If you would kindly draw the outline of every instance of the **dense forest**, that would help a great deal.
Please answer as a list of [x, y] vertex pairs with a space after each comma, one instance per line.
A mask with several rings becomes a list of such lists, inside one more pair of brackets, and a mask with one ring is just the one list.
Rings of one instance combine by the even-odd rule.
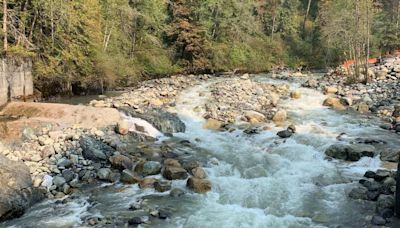
[[70, 92], [77, 88], [96, 88], [117, 85], [131, 85], [143, 79], [178, 73], [195, 73], [239, 70], [253, 72], [267, 71], [276, 66], [319, 68], [335, 65], [346, 59], [355, 59], [357, 64], [361, 64], [370, 56], [378, 56], [394, 50], [400, 47], [400, 5], [398, 0], [204, 0], [70, 0], [3, 0], [2, 54], [11, 57], [19, 58], [30, 57], [34, 59], [34, 73], [37, 87], [51, 93]]

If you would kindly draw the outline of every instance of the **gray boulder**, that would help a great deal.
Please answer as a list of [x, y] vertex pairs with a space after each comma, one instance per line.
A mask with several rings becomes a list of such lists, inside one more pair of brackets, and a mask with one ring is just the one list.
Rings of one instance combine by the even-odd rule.
[[399, 160], [400, 150], [388, 149], [386, 149], [382, 151], [380, 155], [380, 159], [383, 161], [394, 162], [398, 162]]
[[334, 144], [327, 149], [325, 153], [329, 156], [338, 159], [350, 161], [357, 161], [361, 159], [361, 157], [374, 157], [375, 153], [375, 147], [371, 145], [361, 144], [353, 144], [349, 145], [339, 144]]
[[103, 161], [107, 160], [108, 157], [112, 156], [112, 155], [115, 151], [113, 148], [94, 138], [90, 137], [81, 137], [80, 142], [81, 147], [83, 151], [82, 152], [83, 157], [90, 160], [95, 161]]
[[186, 128], [185, 124], [181, 121], [177, 115], [172, 113], [167, 112], [164, 110], [156, 108], [148, 109], [145, 110], [144, 113], [140, 113], [136, 112], [133, 108], [129, 107], [122, 107], [118, 109], [127, 115], [145, 120], [151, 124], [157, 129], [163, 133], [172, 133], [185, 132]]
[[21, 216], [27, 208], [44, 198], [44, 194], [41, 193], [38, 189], [34, 188], [32, 182], [29, 170], [27, 166], [21, 162], [12, 161], [1, 155], [0, 156], [0, 221], [2, 221], [13, 218]]

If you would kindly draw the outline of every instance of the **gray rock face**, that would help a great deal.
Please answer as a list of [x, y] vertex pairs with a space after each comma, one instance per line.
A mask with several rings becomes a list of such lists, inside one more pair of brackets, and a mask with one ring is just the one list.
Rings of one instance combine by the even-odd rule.
[[127, 107], [121, 107], [119, 110], [130, 116], [137, 118], [141, 118], [141, 119], [145, 120], [151, 124], [157, 129], [163, 133], [172, 133], [185, 132], [186, 128], [185, 124], [180, 120], [176, 114], [170, 113], [158, 108], [150, 109], [145, 110], [144, 114], [136, 112], [133, 108]]
[[113, 148], [91, 137], [82, 137], [80, 140], [80, 144], [83, 151], [82, 152], [83, 157], [90, 160], [95, 161], [102, 161], [107, 160], [107, 158], [111, 156], [115, 151]]
[[11, 161], [0, 154], [0, 221], [2, 221], [16, 217], [21, 216], [28, 207], [42, 199], [44, 196], [38, 189], [34, 188], [32, 182], [29, 170], [27, 166], [20, 162]]
[[397, 162], [399, 161], [400, 150], [389, 149], [385, 149], [387, 150], [382, 151], [380, 155], [380, 158], [382, 161]]
[[375, 154], [375, 147], [370, 145], [362, 144], [342, 145], [344, 144], [334, 144], [327, 149], [325, 153], [329, 156], [338, 159], [350, 161], [357, 161], [361, 159], [361, 157], [373, 157]]

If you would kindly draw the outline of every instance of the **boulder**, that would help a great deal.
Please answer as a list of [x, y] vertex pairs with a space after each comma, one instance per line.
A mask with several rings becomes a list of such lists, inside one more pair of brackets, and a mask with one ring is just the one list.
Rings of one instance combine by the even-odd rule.
[[192, 168], [192, 173], [194, 177], [201, 179], [205, 179], [207, 176], [203, 168], [202, 167], [198, 167], [193, 169]]
[[334, 144], [327, 149], [325, 153], [329, 156], [338, 159], [350, 161], [357, 161], [361, 159], [361, 157], [374, 157], [375, 147], [372, 147], [374, 146], [363, 144], [353, 144], [349, 145], [339, 144]]
[[357, 187], [351, 190], [349, 194], [349, 197], [353, 199], [362, 200], [368, 200], [368, 196], [367, 195], [368, 189], [364, 187], [360, 186], [358, 187]]
[[190, 177], [187, 182], [187, 187], [191, 190], [197, 193], [205, 193], [209, 191], [211, 191], [212, 186], [210, 181], [205, 179], [201, 179], [193, 177]]
[[114, 153], [115, 151], [113, 148], [98, 140], [92, 137], [81, 137], [80, 142], [81, 147], [83, 151], [82, 152], [83, 157], [90, 160], [95, 161], [104, 161]]
[[153, 178], [145, 178], [139, 182], [139, 187], [142, 188], [154, 188], [155, 183], [157, 183], [157, 180]]
[[265, 116], [261, 113], [254, 111], [246, 111], [244, 114], [245, 118], [249, 121], [248, 122], [255, 124], [256, 123], [260, 123], [265, 121]]
[[386, 209], [390, 209], [393, 210], [394, 208], [395, 201], [394, 196], [390, 195], [383, 195], [383, 194], [378, 197], [378, 198], [376, 206], [376, 211], [379, 215], [380, 214]]
[[293, 132], [288, 130], [282, 130], [284, 131], [280, 131], [276, 134], [280, 137], [283, 138], [288, 138], [292, 136], [293, 134]]
[[360, 103], [359, 105], [358, 103], [357, 110], [359, 113], [367, 113], [369, 112], [369, 108], [368, 104], [364, 103]]
[[132, 171], [126, 169], [121, 172], [121, 176], [120, 178], [121, 182], [128, 184], [135, 184], [139, 182], [140, 182], [140, 178], [135, 175]]
[[150, 108], [146, 109], [142, 112], [138, 112], [138, 111], [131, 107], [121, 107], [118, 109], [127, 115], [145, 120], [148, 122], [161, 132], [164, 133], [169, 133], [169, 134], [181, 132], [185, 132], [186, 128], [185, 124], [183, 123], [175, 113], [171, 113], [159, 108]]
[[28, 207], [41, 200], [44, 196], [38, 189], [33, 187], [31, 176], [28, 167], [24, 163], [20, 162], [12, 161], [1, 155], [0, 156], [0, 221], [2, 221], [13, 218], [21, 216]]
[[145, 162], [139, 163], [135, 168], [135, 172], [139, 173], [144, 176], [155, 175], [160, 173], [162, 167], [160, 163], [156, 161], [147, 161]]
[[380, 159], [383, 161], [394, 162], [398, 162], [399, 160], [400, 150], [396, 150], [391, 148], [386, 148], [388, 149], [383, 150], [380, 155]]
[[[352, 144], [348, 146], [348, 149], [349, 157], [353, 155], [361, 157], [374, 157], [375, 153], [375, 149], [376, 150], [374, 146], [365, 144]], [[358, 158], [356, 161], [359, 160]], [[351, 160], [350, 158], [349, 160]]]
[[120, 170], [129, 169], [127, 170], [132, 170], [133, 166], [133, 163], [131, 159], [126, 156], [122, 155], [115, 155], [111, 157], [109, 159], [112, 166], [113, 167]]
[[180, 167], [166, 166], [168, 167], [165, 167], [163, 174], [164, 177], [169, 180], [185, 179], [189, 176], [188, 175], [186, 171], [186, 170]]
[[171, 188], [171, 182], [169, 181], [159, 181], [161, 180], [154, 182], [154, 187], [156, 191], [161, 192], [165, 192], [170, 190]]
[[117, 129], [115, 129], [117, 133], [123, 135], [127, 135], [129, 132], [129, 123], [127, 121], [123, 120], [121, 120], [121, 121], [117, 123], [116, 128]]
[[347, 152], [347, 146], [342, 144], [333, 144], [335, 145], [331, 145], [325, 152], [326, 155], [336, 159], [347, 160], [348, 153]]
[[292, 97], [290, 98], [296, 99], [300, 99], [301, 97], [301, 92], [297, 90], [296, 91], [292, 91], [290, 95]]
[[272, 119], [275, 122], [282, 122], [286, 121], [287, 117], [287, 114], [285, 110], [280, 110], [276, 112]]
[[334, 94], [338, 92], [338, 89], [335, 87], [325, 87], [324, 89], [324, 93], [327, 94]]
[[371, 222], [373, 225], [382, 226], [386, 224], [386, 220], [380, 216], [375, 215], [374, 217], [373, 215]]
[[214, 130], [218, 130], [222, 128], [223, 124], [221, 121], [214, 119], [211, 118], [206, 121], [206, 122], [203, 126], [203, 128], [208, 129]]
[[323, 103], [324, 107], [325, 106], [331, 107], [338, 110], [345, 110], [345, 108], [341, 102], [340, 103], [340, 99], [332, 97], [328, 97]]
[[98, 170], [97, 173], [97, 177], [101, 180], [109, 180], [110, 174], [111, 174], [111, 170], [108, 168], [102, 168]]

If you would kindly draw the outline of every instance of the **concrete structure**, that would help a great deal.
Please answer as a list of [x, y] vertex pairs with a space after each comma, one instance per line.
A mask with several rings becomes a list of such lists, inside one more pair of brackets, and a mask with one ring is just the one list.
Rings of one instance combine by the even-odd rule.
[[33, 87], [32, 68], [32, 64], [31, 60], [26, 59], [24, 60], [18, 59], [2, 58], [0, 64], [0, 106], [8, 102], [9, 101], [33, 95]]

